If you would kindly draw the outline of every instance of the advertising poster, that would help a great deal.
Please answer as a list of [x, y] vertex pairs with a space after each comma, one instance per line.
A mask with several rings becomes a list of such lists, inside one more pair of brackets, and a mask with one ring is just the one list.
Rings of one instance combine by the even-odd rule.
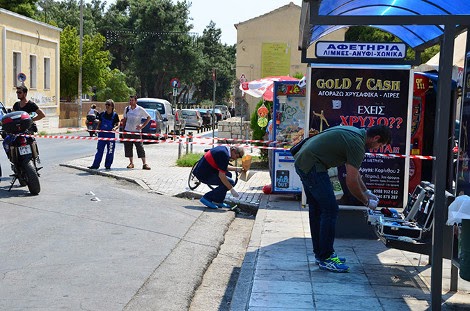
[[[410, 78], [411, 72], [409, 66], [346, 66], [342, 68], [327, 66], [311, 67], [311, 82], [309, 125], [311, 129], [321, 131], [334, 126], [343, 125], [348, 125], [366, 129], [377, 124], [382, 124], [390, 127], [392, 134], [392, 143], [379, 150], [365, 150], [370, 153], [406, 155], [409, 148], [408, 121], [410, 94]], [[390, 157], [366, 155], [360, 171], [367, 188], [373, 191], [380, 199], [379, 206], [399, 208], [403, 207], [404, 198], [407, 198], [408, 170], [409, 159], [402, 157]], [[337, 201], [342, 205], [362, 206], [348, 191], [345, 182], [345, 167], [338, 167], [338, 176], [345, 194]]]
[[[302, 139], [304, 135], [306, 100], [305, 94], [306, 88], [300, 88], [297, 81], [280, 81], [274, 83], [274, 87], [273, 130], [277, 143], [277, 147], [281, 147], [288, 148]], [[302, 189], [302, 185], [299, 177], [295, 171], [294, 164], [294, 159], [289, 150], [276, 150], [273, 152], [274, 158], [273, 162], [272, 183], [272, 189], [273, 193], [301, 193]]]
[[470, 52], [466, 56], [466, 66], [463, 78], [463, 88], [462, 97], [463, 103], [462, 107], [461, 120], [459, 132], [459, 149], [457, 177], [457, 195], [470, 195], [470, 171], [469, 167], [470, 143], [470, 135], [469, 131], [470, 127]]

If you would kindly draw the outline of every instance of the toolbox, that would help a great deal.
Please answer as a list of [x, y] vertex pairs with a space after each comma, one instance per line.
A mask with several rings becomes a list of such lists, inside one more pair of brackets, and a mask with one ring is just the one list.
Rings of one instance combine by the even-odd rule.
[[397, 238], [402, 237], [406, 237], [411, 238], [419, 241], [422, 237], [422, 228], [418, 226], [418, 224], [414, 222], [411, 222], [399, 219], [387, 219], [382, 217], [379, 222], [378, 229], [378, 233], [384, 236], [391, 237], [395, 237]]
[[[428, 241], [432, 236], [432, 229], [434, 209], [434, 185], [426, 181], [422, 181], [409, 196], [407, 204], [401, 213], [394, 210], [385, 208], [379, 211], [368, 211], [368, 224], [375, 226], [375, 230], [379, 238], [383, 238], [389, 240], [401, 240], [415, 243], [418, 242]], [[446, 203], [450, 204], [454, 197], [450, 193], [446, 192]]]

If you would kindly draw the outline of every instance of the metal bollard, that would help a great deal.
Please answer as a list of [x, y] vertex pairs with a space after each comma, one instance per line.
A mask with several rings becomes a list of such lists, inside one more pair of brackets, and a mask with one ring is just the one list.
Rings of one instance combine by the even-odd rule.
[[178, 148], [178, 159], [182, 158], [181, 157], [182, 149], [182, 139], [179, 139]]
[[186, 153], [185, 154], [187, 155], [189, 151], [189, 144], [190, 138], [188, 137], [186, 137]]
[[192, 141], [193, 143], [193, 132], [189, 132], [188, 135], [189, 142], [190, 146], [190, 153], [193, 153], [193, 146]]

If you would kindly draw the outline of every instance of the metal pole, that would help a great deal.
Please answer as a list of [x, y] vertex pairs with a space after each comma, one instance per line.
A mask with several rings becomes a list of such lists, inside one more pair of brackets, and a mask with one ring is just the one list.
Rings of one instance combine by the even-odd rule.
[[[442, 298], [442, 281], [443, 251], [444, 237], [443, 232], [447, 210], [447, 203], [445, 194], [447, 178], [440, 178], [446, 175], [446, 171], [448, 160], [448, 149], [442, 146], [448, 146], [448, 141], [450, 112], [450, 108], [452, 77], [451, 78], [455, 33], [455, 28], [449, 25], [445, 25], [443, 40], [441, 42], [439, 65], [439, 74], [436, 113], [436, 117], [434, 143], [434, 154], [436, 157], [433, 167], [433, 178], [435, 186], [434, 216], [432, 246], [431, 263], [431, 310], [436, 311], [441, 310]], [[451, 241], [444, 241], [448, 243]]]
[[214, 67], [213, 70], [213, 94], [212, 113], [212, 119], [214, 123], [212, 129], [212, 144], [214, 148], [215, 136], [215, 125], [216, 119], [214, 118], [215, 116], [215, 106], [216, 88], [216, 72]]
[[182, 140], [180, 137], [178, 140], [178, 159], [182, 158], [181, 157], [182, 151]]
[[78, 88], [78, 128], [81, 128], [82, 120], [82, 65], [83, 43], [83, 0], [80, 0], [80, 29], [79, 50], [79, 67]]

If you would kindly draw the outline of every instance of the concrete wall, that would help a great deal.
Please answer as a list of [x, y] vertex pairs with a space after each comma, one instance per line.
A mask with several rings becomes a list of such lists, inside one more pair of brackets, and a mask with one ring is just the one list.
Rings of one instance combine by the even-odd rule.
[[[233, 117], [227, 119], [223, 121], [218, 121], [218, 137], [221, 138], [244, 139], [251, 139], [252, 135], [250, 127], [250, 121], [245, 121], [241, 122], [240, 117]], [[235, 143], [241, 143], [240, 141]]]

